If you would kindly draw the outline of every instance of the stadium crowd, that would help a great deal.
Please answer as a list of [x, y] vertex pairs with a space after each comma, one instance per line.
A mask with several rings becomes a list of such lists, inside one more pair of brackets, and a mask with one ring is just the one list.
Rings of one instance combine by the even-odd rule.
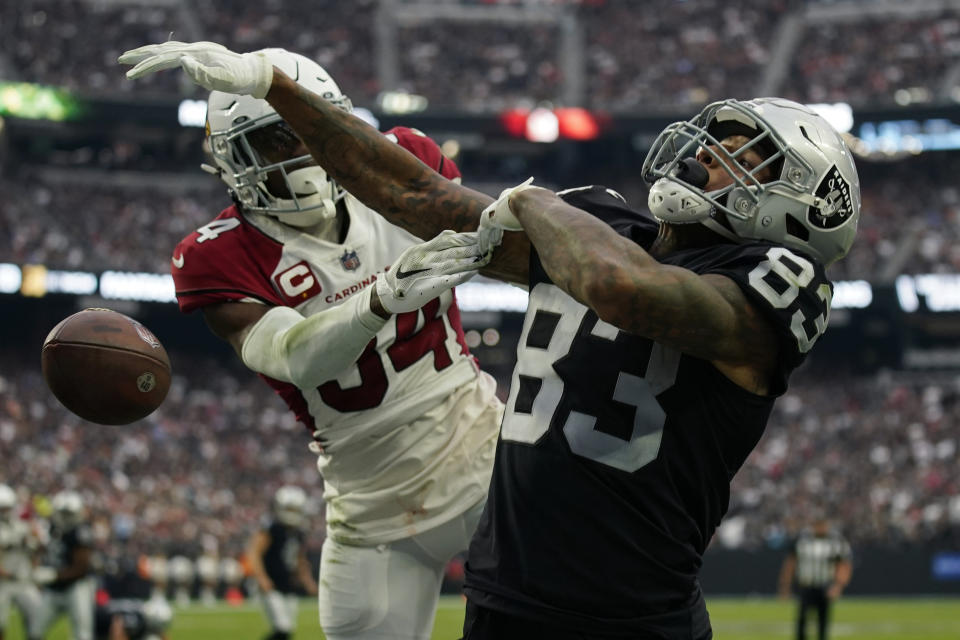
[[[177, 367], [177, 352], [171, 356], [176, 374], [167, 400], [155, 413], [130, 427], [108, 428], [88, 424], [64, 410], [48, 391], [33, 362], [6, 351], [0, 383], [0, 444], [5, 462], [2, 479], [16, 486], [42, 511], [42, 499], [65, 487], [77, 490], [88, 501], [101, 548], [131, 557], [141, 554], [182, 554], [194, 557], [213, 546], [221, 555], [238, 555], [278, 485], [295, 484], [309, 488], [315, 510], [314, 544], [322, 541], [321, 485], [307, 434], [265, 384], [242, 371], [190, 354], [190, 367]], [[745, 548], [779, 544], [795, 523], [806, 522], [817, 509], [828, 509], [854, 545], [940, 544], [960, 534], [960, 484], [952, 467], [960, 448], [960, 385], [950, 376], [876, 374], [843, 378], [844, 394], [833, 393], [840, 383], [832, 377], [802, 370], [778, 404], [762, 441], [733, 482], [730, 517], [719, 535], [723, 545]], [[509, 382], [509, 367], [496, 369], [502, 392]]]
[[[321, 488], [307, 434], [266, 386], [244, 371], [190, 354], [190, 367], [178, 367], [168, 399], [158, 411], [136, 425], [122, 429], [94, 427], [71, 415], [53, 399], [36, 369], [34, 355], [0, 351], [0, 450], [5, 463], [0, 479], [16, 486], [25, 504], [42, 517], [48, 496], [65, 487], [77, 489], [90, 507], [99, 546], [107, 557], [216, 553], [236, 558], [277, 486], [290, 483], [310, 488], [315, 508], [312, 547], [318, 548], [322, 535]], [[730, 514], [717, 538], [722, 545], [735, 548], [778, 547], [818, 510], [828, 510], [854, 546], [960, 545], [960, 482], [955, 469], [960, 443], [960, 385], [949, 375], [879, 373], [848, 377], [803, 370], [778, 404], [765, 436], [733, 482]], [[0, 6], [0, 36], [9, 44], [0, 55], [0, 79], [24, 79], [87, 93], [199, 96], [180, 74], [157, 74], [133, 87], [114, 63], [121, 51], [150, 41], [209, 39], [242, 50], [278, 45], [305, 53], [334, 71], [342, 88], [360, 104], [371, 104], [382, 88], [376, 75], [375, 0], [322, 0], [306, 12], [296, 0], [106, 3], [87, 0], [22, 0]], [[686, 3], [658, 0], [637, 13], [628, 0], [595, 0], [571, 5], [584, 27], [587, 105], [601, 110], [690, 109], [720, 95], [751, 96], [767, 64], [783, 17], [807, 5], [797, 0]], [[0, 261], [94, 271], [113, 269], [167, 273], [169, 252], [180, 239], [229, 202], [217, 180], [169, 189], [144, 179], [125, 182], [55, 180], [22, 167], [1, 177]], [[866, 12], [857, 24], [806, 22], [779, 92], [796, 100], [881, 104], [897, 99], [897, 90], [913, 91], [912, 100], [939, 95], [960, 54], [960, 21], [954, 12], [941, 12], [892, 22]], [[426, 20], [397, 27], [401, 88], [426, 96], [434, 104], [472, 111], [505, 107], [514, 102], [558, 99], [565, 77], [556, 55], [561, 36], [557, 25], [515, 27]], [[872, 279], [892, 274], [960, 271], [960, 193], [954, 183], [960, 164], [957, 154], [927, 154], [886, 164], [861, 163], [865, 214], [851, 255], [829, 272], [834, 279]], [[645, 203], [646, 193], [636, 186], [622, 190], [635, 205]], [[508, 382], [509, 366], [496, 370], [502, 390]], [[512, 361], [511, 344], [504, 340], [500, 361]]]
[[857, 105], [886, 105], [931, 102], [945, 99], [945, 86], [960, 59], [960, 16], [955, 9], [943, 9], [936, 13], [916, 17], [862, 16], [852, 23], [846, 20], [834, 22], [820, 21], [805, 24], [799, 47], [792, 53], [789, 77], [781, 93], [792, 99], [816, 103], [842, 101]]
[[[154, 177], [144, 174], [139, 182], [113, 184], [93, 178], [65, 183], [26, 171], [22, 176], [0, 177], [0, 187], [7, 196], [0, 206], [0, 233], [11, 240], [0, 248], [0, 262], [44, 264], [51, 268], [99, 271], [108, 269], [168, 273], [168, 254], [180, 239], [230, 202], [217, 181], [198, 175], [175, 190], [154, 183]], [[848, 257], [830, 269], [832, 279], [877, 279], [887, 268], [896, 275], [960, 271], [960, 192], [950, 178], [960, 171], [960, 155], [939, 152], [890, 163], [860, 163], [864, 213], [856, 241]], [[630, 202], [643, 207], [647, 193], [631, 175], [606, 182], [623, 193]], [[83, 244], [69, 241], [78, 237], [87, 239]]]
[[106, 555], [179, 554], [195, 557], [212, 546], [221, 554], [238, 557], [279, 485], [294, 484], [310, 489], [314, 514], [320, 514], [321, 488], [315, 455], [308, 451], [309, 435], [268, 387], [253, 376], [234, 373], [224, 365], [189, 355], [190, 367], [177, 367], [177, 354], [172, 355], [176, 374], [163, 407], [130, 428], [103, 427], [86, 423], [63, 408], [49, 392], [34, 361], [5, 352], [0, 383], [0, 439], [4, 462], [2, 480], [18, 488], [26, 501], [41, 515], [45, 515], [45, 500], [64, 487], [78, 491], [87, 503], [99, 547]]
[[[912, 92], [911, 102], [947, 99], [943, 92], [960, 55], [960, 19], [953, 8], [893, 18], [869, 3], [852, 15], [833, 21], [807, 13], [817, 2], [774, 0], [763, 3], [659, 0], [645, 3], [641, 12], [631, 0], [593, 0], [577, 2], [459, 2], [475, 10], [486, 4], [490, 15], [469, 21], [444, 14], [384, 21], [396, 34], [380, 47], [377, 23], [378, 0], [321, 0], [306, 10], [295, 0], [106, 3], [87, 0], [21, 0], [0, 6], [0, 36], [7, 43], [0, 57], [0, 79], [23, 80], [62, 87], [84, 94], [132, 94], [134, 88], [114, 63], [121, 52], [143, 43], [169, 40], [212, 40], [239, 51], [278, 46], [301, 52], [334, 72], [342, 88], [358, 105], [371, 106], [382, 90], [407, 90], [426, 96], [432, 105], [470, 111], [493, 110], [519, 103], [562, 100], [567, 76], [561, 58], [560, 15], [575, 15], [583, 35], [584, 105], [606, 111], [683, 109], [722, 97], [748, 97], [757, 93], [775, 54], [788, 56], [787, 71], [768, 91], [804, 102], [903, 103], [903, 91]], [[158, 74], [140, 81], [135, 88], [139, 97], [200, 95], [177, 74]], [[505, 3], [554, 11], [558, 20], [511, 24], [496, 20], [498, 7]], [[777, 34], [787, 18], [798, 15], [796, 47], [788, 51], [775, 51]], [[398, 68], [395, 86], [382, 86], [378, 66], [385, 59]], [[387, 9], [404, 3], [382, 2]]]
[[[731, 513], [719, 535], [722, 541], [738, 547], [778, 547], [816, 513], [829, 514], [854, 546], [879, 546], [930, 545], [951, 548], [960, 543], [960, 482], [955, 469], [960, 443], [960, 384], [954, 375], [909, 375], [882, 372], [864, 377], [799, 374], [786, 396], [779, 401], [764, 437], [734, 481], [731, 490]], [[830, 391], [842, 387], [843, 394]]]

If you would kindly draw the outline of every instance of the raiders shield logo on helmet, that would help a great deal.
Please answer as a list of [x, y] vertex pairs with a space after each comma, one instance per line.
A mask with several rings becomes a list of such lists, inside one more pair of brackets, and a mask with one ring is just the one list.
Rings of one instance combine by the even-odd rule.
[[852, 215], [853, 209], [850, 188], [847, 182], [842, 176], [835, 165], [827, 173], [818, 186], [815, 195], [821, 203], [820, 207], [812, 206], [808, 207], [808, 219], [810, 223], [823, 229], [831, 229], [840, 226]]

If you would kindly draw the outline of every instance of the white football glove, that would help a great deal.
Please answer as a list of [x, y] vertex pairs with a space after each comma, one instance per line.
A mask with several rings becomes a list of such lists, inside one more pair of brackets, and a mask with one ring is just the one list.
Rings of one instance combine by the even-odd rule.
[[476, 233], [462, 233], [446, 230], [432, 240], [410, 247], [404, 251], [387, 272], [376, 280], [376, 291], [384, 308], [391, 313], [403, 313], [418, 309], [447, 290], [461, 284], [476, 275], [479, 269], [487, 264], [480, 250]]
[[127, 51], [118, 58], [118, 63], [136, 65], [126, 73], [128, 78], [135, 79], [162, 70], [181, 66], [189, 77], [196, 83], [209, 90], [214, 90], [235, 94], [250, 95], [256, 98], [264, 98], [269, 90], [273, 79], [273, 65], [262, 51], [246, 53], [236, 53], [219, 44], [211, 42], [187, 43], [171, 41], [162, 43], [144, 46]]
[[513, 193], [535, 187], [532, 183], [535, 178], [531, 177], [519, 185], [503, 190], [498, 198], [483, 210], [478, 230], [478, 240], [481, 248], [481, 252], [488, 260], [494, 249], [501, 244], [504, 231], [521, 231], [523, 227], [510, 209], [509, 198]]
[[47, 566], [38, 566], [33, 569], [32, 576], [33, 581], [38, 585], [43, 586], [53, 583], [56, 579], [58, 571], [55, 568]]

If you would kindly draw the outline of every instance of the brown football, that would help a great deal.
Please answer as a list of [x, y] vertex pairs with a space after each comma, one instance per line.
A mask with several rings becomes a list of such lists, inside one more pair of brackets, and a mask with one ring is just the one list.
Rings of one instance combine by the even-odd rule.
[[41, 357], [43, 375], [50, 390], [65, 407], [80, 417], [92, 422], [107, 425], [129, 424], [150, 414], [162, 403], [169, 389], [171, 378], [170, 362], [164, 347], [148, 329], [134, 319], [113, 310], [91, 308], [71, 315], [55, 326], [44, 340]]

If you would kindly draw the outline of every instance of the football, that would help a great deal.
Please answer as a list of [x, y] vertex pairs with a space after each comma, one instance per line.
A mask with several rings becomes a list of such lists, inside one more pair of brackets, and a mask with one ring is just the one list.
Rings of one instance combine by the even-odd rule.
[[90, 308], [76, 313], [63, 320], [50, 331], [42, 346], [41, 361], [44, 379], [55, 397], [68, 409], [85, 420], [104, 425], [119, 425], [128, 424], [149, 415], [162, 403], [169, 389], [171, 378], [171, 366], [166, 350], [155, 336], [139, 322], [123, 314], [107, 309]]

